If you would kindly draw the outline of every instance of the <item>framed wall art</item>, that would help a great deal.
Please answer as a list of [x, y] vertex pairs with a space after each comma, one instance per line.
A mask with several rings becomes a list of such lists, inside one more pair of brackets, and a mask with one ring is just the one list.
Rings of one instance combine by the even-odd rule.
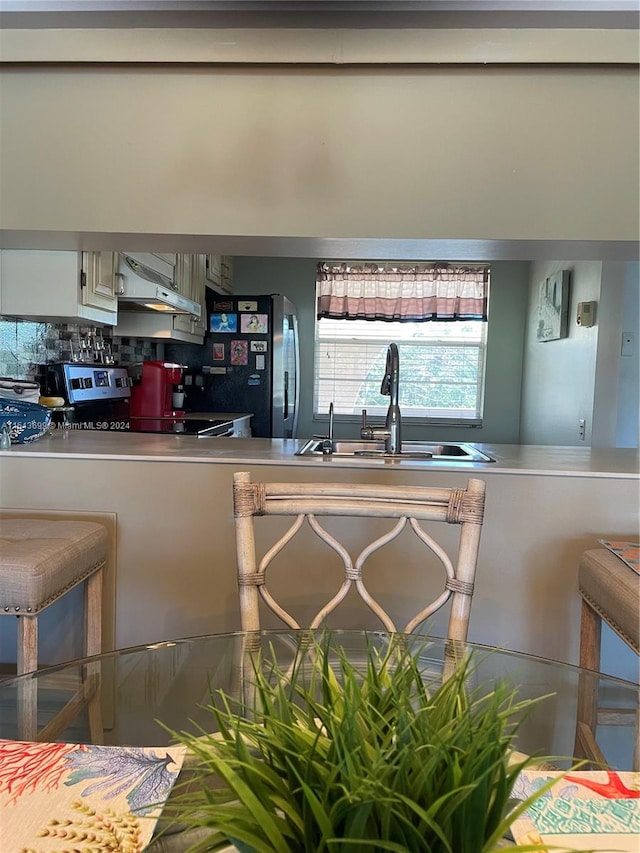
[[554, 340], [567, 337], [568, 330], [570, 276], [570, 270], [563, 270], [547, 278], [540, 284], [538, 302], [538, 313], [537, 340], [543, 342]]

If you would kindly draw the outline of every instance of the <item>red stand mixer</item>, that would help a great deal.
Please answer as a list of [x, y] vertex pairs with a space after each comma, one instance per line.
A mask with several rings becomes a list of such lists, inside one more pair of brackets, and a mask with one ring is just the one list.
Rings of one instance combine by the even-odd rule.
[[[142, 365], [142, 370], [140, 382], [134, 384], [131, 390], [130, 407], [130, 419], [168, 419], [172, 421], [184, 418], [185, 413], [182, 407], [184, 403], [184, 394], [182, 389], [184, 365], [162, 361], [145, 361]], [[174, 408], [174, 402], [179, 404]]]

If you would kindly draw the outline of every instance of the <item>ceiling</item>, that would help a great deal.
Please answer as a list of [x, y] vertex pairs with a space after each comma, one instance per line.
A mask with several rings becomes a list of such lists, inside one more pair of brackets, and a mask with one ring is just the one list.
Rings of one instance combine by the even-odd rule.
[[1, 28], [98, 27], [250, 26], [255, 27], [305, 26], [310, 27], [441, 27], [606, 28], [637, 28], [640, 10], [639, 0], [0, 0]]

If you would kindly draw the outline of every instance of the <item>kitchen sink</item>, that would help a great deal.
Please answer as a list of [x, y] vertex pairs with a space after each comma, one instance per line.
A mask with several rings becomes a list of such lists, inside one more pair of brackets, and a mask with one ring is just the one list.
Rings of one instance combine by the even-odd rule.
[[401, 454], [393, 454], [386, 452], [383, 441], [367, 440], [347, 440], [337, 439], [333, 441], [331, 453], [327, 453], [323, 449], [328, 442], [327, 438], [315, 436], [304, 444], [296, 451], [296, 455], [303, 456], [366, 457], [375, 458], [441, 460], [467, 462], [495, 462], [493, 458], [485, 454], [472, 445], [465, 443], [445, 443], [418, 441], [403, 441]]

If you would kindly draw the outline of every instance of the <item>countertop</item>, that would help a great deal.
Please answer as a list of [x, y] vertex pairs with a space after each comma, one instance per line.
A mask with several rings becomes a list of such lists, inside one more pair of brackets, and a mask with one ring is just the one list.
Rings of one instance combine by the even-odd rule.
[[230, 413], [208, 412], [192, 412], [186, 411], [180, 419], [189, 420], [219, 420], [230, 421], [253, 417], [253, 414], [249, 413]]
[[478, 448], [495, 459], [493, 463], [381, 458], [298, 457], [294, 455], [304, 440], [279, 439], [201, 438], [181, 435], [91, 431], [58, 429], [52, 434], [30, 444], [17, 444], [0, 453], [0, 465], [5, 457], [27, 458], [96, 459], [150, 461], [247, 465], [279, 465], [313, 468], [317, 466], [360, 469], [399, 468], [405, 470], [424, 470], [476, 472], [483, 475], [495, 473], [638, 479], [640, 471], [638, 450], [632, 449], [610, 449], [570, 446], [512, 445], [473, 443]]

